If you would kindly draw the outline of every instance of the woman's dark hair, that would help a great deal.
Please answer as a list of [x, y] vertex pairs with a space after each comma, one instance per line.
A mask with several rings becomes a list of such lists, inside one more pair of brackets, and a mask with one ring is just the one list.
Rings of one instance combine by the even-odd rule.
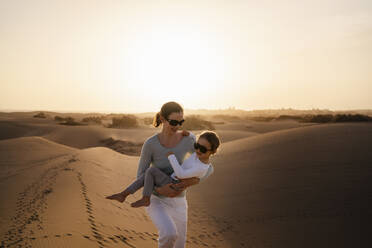
[[160, 116], [164, 117], [166, 120], [170, 114], [175, 113], [183, 113], [183, 109], [181, 105], [176, 102], [168, 102], [164, 104], [163, 104], [160, 111], [155, 116], [153, 122], [153, 126], [158, 127], [161, 123]]
[[210, 144], [211, 145], [211, 149], [212, 151], [216, 151], [220, 144], [220, 139], [216, 133], [212, 131], [205, 131], [200, 134], [199, 138], [203, 138], [207, 140]]

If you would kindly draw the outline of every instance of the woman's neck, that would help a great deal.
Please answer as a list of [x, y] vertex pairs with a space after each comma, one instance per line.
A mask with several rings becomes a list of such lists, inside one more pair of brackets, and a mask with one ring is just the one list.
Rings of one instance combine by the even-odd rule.
[[180, 142], [180, 138], [177, 132], [173, 132], [168, 130], [164, 130], [164, 128], [159, 134], [159, 139], [161, 144], [166, 147], [171, 148], [175, 146]]
[[170, 130], [162, 129], [162, 131], [160, 133], [163, 138], [167, 139], [171, 139], [175, 137], [176, 137], [177, 132], [174, 132]]

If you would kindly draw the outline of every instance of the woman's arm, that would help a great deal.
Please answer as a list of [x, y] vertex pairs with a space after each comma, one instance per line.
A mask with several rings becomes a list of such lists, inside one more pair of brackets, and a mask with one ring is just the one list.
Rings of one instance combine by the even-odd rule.
[[167, 184], [160, 187], [155, 187], [155, 191], [159, 194], [168, 197], [175, 197], [181, 194], [183, 190], [179, 190], [175, 188], [174, 188], [172, 183], [168, 184]]
[[198, 184], [200, 182], [200, 178], [196, 177], [192, 177], [190, 178], [180, 179], [181, 182], [173, 185], [175, 189], [180, 190], [182, 191], [191, 186], [194, 185]]
[[191, 186], [199, 183], [200, 179], [195, 177], [192, 178], [180, 179], [181, 182], [176, 184], [167, 184], [163, 186], [159, 187], [155, 187], [155, 191], [161, 195], [168, 197], [175, 197], [179, 195], [187, 188]]
[[140, 158], [138, 166], [137, 174], [137, 178], [144, 174], [146, 170], [150, 166], [152, 159], [151, 147], [148, 140], [146, 140], [142, 147], [141, 152]]

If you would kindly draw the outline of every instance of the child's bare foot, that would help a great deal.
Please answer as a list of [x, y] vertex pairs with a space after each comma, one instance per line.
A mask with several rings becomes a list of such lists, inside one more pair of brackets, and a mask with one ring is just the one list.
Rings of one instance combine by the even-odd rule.
[[128, 195], [129, 194], [126, 194], [122, 192], [120, 193], [114, 194], [110, 196], [107, 196], [106, 199], [115, 200], [116, 200], [122, 203], [122, 201], [123, 203]]
[[135, 202], [131, 203], [131, 206], [135, 208], [141, 207], [144, 206], [149, 206], [150, 204], [150, 197], [148, 197], [144, 196], [143, 198]]

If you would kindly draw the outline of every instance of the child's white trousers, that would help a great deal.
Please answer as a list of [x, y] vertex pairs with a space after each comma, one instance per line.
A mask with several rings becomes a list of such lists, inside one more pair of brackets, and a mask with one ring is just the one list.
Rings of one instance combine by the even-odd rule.
[[152, 221], [155, 225], [158, 230], [158, 248], [184, 248], [186, 243], [187, 223], [187, 202], [186, 197], [176, 197], [172, 198], [166, 197], [158, 197], [152, 194], [151, 197], [151, 203], [149, 207], [146, 207], [146, 211], [147, 211]]

